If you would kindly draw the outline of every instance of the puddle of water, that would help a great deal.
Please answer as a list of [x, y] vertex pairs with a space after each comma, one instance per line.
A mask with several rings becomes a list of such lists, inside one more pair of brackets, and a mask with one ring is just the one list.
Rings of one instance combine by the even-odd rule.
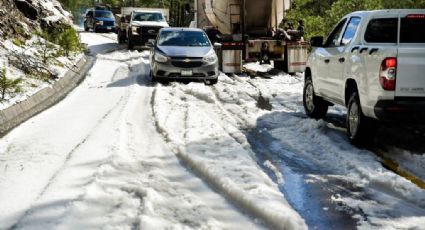
[[[348, 185], [344, 185], [342, 181], [330, 180], [311, 182], [309, 175], [314, 174], [322, 174], [321, 170], [316, 168], [312, 165], [302, 159], [297, 159], [296, 154], [288, 151], [282, 146], [280, 149], [276, 148], [276, 142], [272, 136], [266, 132], [260, 132], [261, 128], [257, 128], [247, 132], [246, 136], [253, 150], [256, 154], [258, 163], [269, 176], [276, 182], [277, 178], [271, 170], [262, 164], [267, 160], [274, 164], [284, 176], [284, 183], [278, 185], [285, 198], [296, 211], [303, 217], [310, 229], [356, 229], [357, 221], [352, 217], [354, 210], [347, 210], [347, 207], [342, 207], [338, 204], [332, 202], [331, 196], [337, 193], [344, 194], [350, 193], [350, 189], [344, 189]], [[273, 150], [269, 147], [273, 145]], [[362, 215], [362, 213], [357, 214]]]

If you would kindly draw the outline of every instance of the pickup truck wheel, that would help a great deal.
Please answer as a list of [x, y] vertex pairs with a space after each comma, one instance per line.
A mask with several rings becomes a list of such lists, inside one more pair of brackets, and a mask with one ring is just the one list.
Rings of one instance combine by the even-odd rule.
[[154, 75], [152, 70], [150, 70], [149, 74], [151, 82], [156, 82], [157, 80], [156, 76]]
[[208, 85], [212, 85], [217, 84], [218, 80], [219, 79], [214, 79], [206, 81], [207, 86]]
[[119, 31], [118, 30], [117, 35], [118, 44], [122, 44], [123, 43], [122, 38], [121, 31]]
[[362, 146], [370, 144], [373, 142], [374, 135], [377, 128], [376, 122], [372, 119], [365, 116], [364, 115], [361, 108], [359, 97], [357, 91], [351, 95], [348, 105], [347, 117], [346, 118], [347, 133], [351, 143], [358, 146]]
[[303, 103], [306, 114], [310, 117], [317, 119], [323, 118], [326, 114], [328, 109], [328, 103], [321, 98], [315, 95], [314, 92], [313, 84], [311, 79], [307, 79], [305, 82], [303, 93]]
[[134, 45], [131, 39], [131, 37], [128, 37], [128, 41], [127, 45], [128, 43], [128, 48], [129, 50], [133, 50], [134, 49]]

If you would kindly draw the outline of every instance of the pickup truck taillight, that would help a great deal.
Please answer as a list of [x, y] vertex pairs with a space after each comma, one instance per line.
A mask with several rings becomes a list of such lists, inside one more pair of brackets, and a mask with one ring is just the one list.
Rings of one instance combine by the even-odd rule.
[[379, 80], [381, 85], [384, 90], [392, 91], [395, 90], [396, 86], [396, 77], [397, 63], [397, 59], [394, 57], [390, 57], [385, 59], [384, 59], [381, 65]]

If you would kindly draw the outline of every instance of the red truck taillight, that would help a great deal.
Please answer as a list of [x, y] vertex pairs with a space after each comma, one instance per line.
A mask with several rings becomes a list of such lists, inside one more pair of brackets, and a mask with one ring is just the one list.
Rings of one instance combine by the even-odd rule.
[[379, 80], [381, 85], [384, 90], [393, 91], [395, 90], [396, 86], [397, 59], [394, 57], [390, 57], [385, 59], [384, 59], [381, 65], [380, 73], [379, 76]]

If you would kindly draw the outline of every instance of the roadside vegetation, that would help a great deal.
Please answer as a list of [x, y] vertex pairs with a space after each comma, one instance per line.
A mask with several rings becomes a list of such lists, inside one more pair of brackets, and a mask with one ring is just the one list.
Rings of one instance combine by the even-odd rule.
[[0, 10], [0, 19], [3, 21], [0, 24], [0, 63], [4, 63], [0, 67], [0, 110], [19, 99], [21, 95], [30, 95], [37, 89], [46, 83], [50, 84], [68, 69], [72, 67], [75, 60], [79, 53], [83, 52], [84, 48], [80, 41], [78, 32], [73, 28], [71, 20], [65, 16], [60, 14], [61, 11], [57, 9], [55, 17], [50, 17], [53, 13], [34, 3], [35, 4], [27, 7], [41, 7], [37, 11], [36, 19], [32, 19], [25, 10], [19, 9], [13, 5], [8, 8]]
[[0, 68], [0, 102], [1, 102], [6, 99], [6, 95], [8, 94], [12, 94], [13, 95], [21, 92], [21, 86], [22, 78], [13, 79], [7, 78], [6, 68], [2, 68], [1, 70]]
[[311, 36], [326, 36], [327, 34], [338, 21], [345, 15], [353, 11], [383, 9], [400, 9], [404, 8], [421, 9], [425, 8], [425, 0], [346, 0], [323, 0], [319, 1], [313, 0], [294, 0], [291, 9], [287, 11], [287, 17], [289, 21], [295, 22], [299, 19], [304, 20], [305, 26], [305, 36], [308, 41]]

